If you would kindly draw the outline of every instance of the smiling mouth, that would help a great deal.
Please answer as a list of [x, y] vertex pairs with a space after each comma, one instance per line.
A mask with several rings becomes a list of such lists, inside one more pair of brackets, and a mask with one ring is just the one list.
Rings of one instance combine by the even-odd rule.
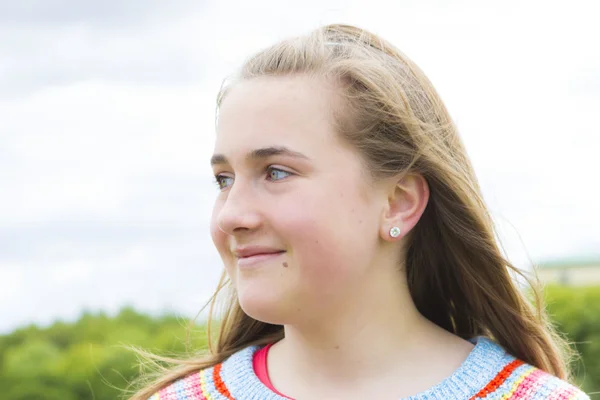
[[239, 267], [246, 267], [255, 266], [262, 263], [273, 260], [281, 256], [286, 251], [279, 251], [281, 252], [265, 253], [259, 253], [244, 257], [239, 257], [237, 263]]

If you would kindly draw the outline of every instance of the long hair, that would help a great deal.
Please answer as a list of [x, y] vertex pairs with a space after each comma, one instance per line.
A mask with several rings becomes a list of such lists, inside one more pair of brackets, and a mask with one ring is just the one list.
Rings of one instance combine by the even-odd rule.
[[[217, 110], [236, 82], [264, 76], [302, 75], [323, 77], [336, 83], [338, 95], [344, 104], [334, 112], [337, 133], [358, 151], [373, 179], [389, 178], [407, 172], [419, 173], [428, 181], [430, 198], [422, 217], [407, 237], [405, 268], [410, 293], [419, 312], [428, 319], [444, 329], [465, 339], [483, 335], [496, 341], [515, 357], [565, 380], [571, 379], [568, 366], [570, 351], [567, 343], [554, 330], [545, 314], [538, 285], [505, 258], [500, 249], [493, 222], [486, 208], [477, 179], [456, 128], [439, 96], [426, 76], [412, 61], [391, 44], [371, 32], [349, 25], [334, 24], [321, 27], [303, 36], [289, 38], [261, 51], [248, 59], [231, 83], [222, 87], [217, 98]], [[158, 377], [133, 396], [132, 400], [145, 399], [164, 386], [192, 372], [218, 364], [237, 351], [251, 345], [261, 345], [283, 338], [283, 327], [261, 322], [250, 317], [241, 309], [234, 292], [230, 290], [215, 344], [211, 339], [210, 331], [217, 294], [223, 289], [232, 287], [224, 271], [218, 287], [212, 298], [209, 319], [209, 354], [184, 360], [168, 359], [145, 353], [146, 357], [171, 363], [174, 367], [159, 371]], [[523, 277], [532, 289], [533, 299], [529, 300], [510, 274]]]

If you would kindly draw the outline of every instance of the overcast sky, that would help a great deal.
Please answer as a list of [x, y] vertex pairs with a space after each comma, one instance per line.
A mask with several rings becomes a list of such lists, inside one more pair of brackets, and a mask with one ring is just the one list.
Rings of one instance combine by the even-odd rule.
[[222, 266], [208, 234], [209, 215], [216, 192], [208, 162], [213, 149], [215, 97], [222, 81], [252, 53], [286, 36], [307, 32], [320, 24], [338, 22], [357, 24], [393, 42], [423, 69], [440, 93], [459, 128], [510, 259], [525, 269], [529, 256], [535, 261], [600, 256], [599, 160], [600, 55], [597, 1], [509, 1], [499, 2], [461, 1], [343, 1], [305, 0], [301, 2], [261, 1], [162, 1], [0, 0], [0, 333], [31, 322], [47, 324], [59, 318], [72, 321], [85, 309], [114, 312], [127, 303], [149, 312], [172, 310], [194, 315], [206, 301], [217, 283]]

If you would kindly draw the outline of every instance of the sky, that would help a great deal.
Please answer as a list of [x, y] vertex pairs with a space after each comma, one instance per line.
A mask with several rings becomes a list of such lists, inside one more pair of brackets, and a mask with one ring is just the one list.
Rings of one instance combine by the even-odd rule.
[[249, 55], [285, 37], [305, 33], [325, 23], [350, 23], [365, 28], [389, 40], [419, 65], [435, 86], [458, 126], [509, 260], [525, 269], [533, 262], [600, 256], [599, 158], [600, 52], [598, 44], [600, 4], [591, 0], [564, 2], [534, 1], [347, 1], [305, 0], [301, 2], [259, 1], [160, 1], [0, 0], [0, 271], [0, 334], [31, 323], [46, 325], [56, 320], [74, 321], [84, 310], [114, 313], [127, 304], [150, 313], [173, 311], [193, 317], [211, 296], [223, 267], [209, 236], [209, 216], [217, 192], [209, 162], [214, 143], [215, 98], [223, 79], [232, 74]]

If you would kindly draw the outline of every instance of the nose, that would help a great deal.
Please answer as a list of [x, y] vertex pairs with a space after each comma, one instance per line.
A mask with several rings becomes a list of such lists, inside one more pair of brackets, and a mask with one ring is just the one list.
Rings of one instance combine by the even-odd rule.
[[217, 215], [216, 222], [220, 230], [229, 235], [234, 235], [238, 233], [257, 229], [261, 223], [261, 215], [258, 208], [258, 204], [256, 194], [250, 185], [246, 184], [240, 180], [236, 180], [229, 190], [226, 197], [220, 205]]

